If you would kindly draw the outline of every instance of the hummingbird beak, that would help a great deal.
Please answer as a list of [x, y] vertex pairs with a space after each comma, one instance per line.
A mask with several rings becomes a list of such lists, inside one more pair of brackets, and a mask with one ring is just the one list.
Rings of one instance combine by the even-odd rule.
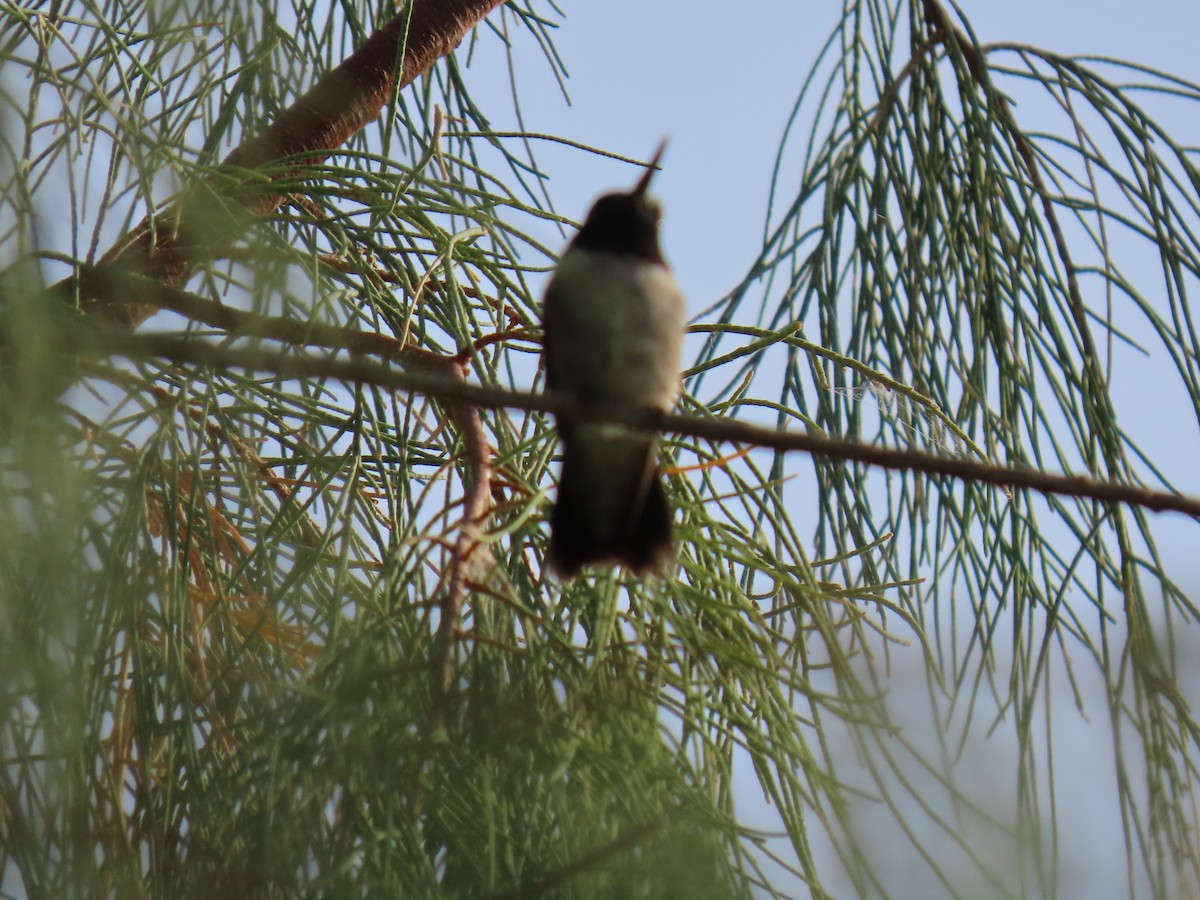
[[636, 185], [631, 193], [635, 197], [640, 197], [644, 196], [647, 190], [655, 172], [659, 170], [659, 163], [665, 151], [668, 141], [665, 137], [659, 144], [644, 173]]

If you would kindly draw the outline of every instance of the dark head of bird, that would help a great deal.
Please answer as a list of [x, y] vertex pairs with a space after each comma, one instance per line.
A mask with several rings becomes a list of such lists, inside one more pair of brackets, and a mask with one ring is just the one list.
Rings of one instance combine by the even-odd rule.
[[658, 147], [645, 172], [632, 191], [605, 194], [596, 200], [570, 246], [589, 250], [632, 255], [661, 264], [665, 263], [659, 243], [658, 234], [661, 212], [659, 204], [646, 193], [665, 149], [665, 142]]

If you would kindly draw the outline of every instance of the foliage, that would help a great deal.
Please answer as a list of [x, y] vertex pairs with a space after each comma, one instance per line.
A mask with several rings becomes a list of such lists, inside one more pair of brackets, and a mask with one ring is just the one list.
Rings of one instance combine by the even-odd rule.
[[[884, 476], [859, 463], [733, 449], [682, 435], [670, 440], [679, 547], [678, 572], [642, 583], [615, 571], [560, 586], [540, 570], [555, 443], [551, 417], [286, 370], [286, 359], [375, 359], [515, 390], [538, 388], [538, 280], [554, 256], [537, 236], [558, 222], [530, 160], [514, 153], [470, 97], [472, 46], [523, 29], [545, 49], [552, 77], [554, 5], [509, 3], [332, 157], [279, 159], [253, 173], [253, 190], [285, 201], [258, 218], [201, 217], [206, 248], [184, 290], [122, 280], [123, 301], [162, 309], [141, 329], [263, 351], [254, 372], [175, 361], [152, 348], [115, 356], [88, 349], [89, 318], [49, 284], [104, 270], [94, 264], [144, 218], [167, 232], [171, 200], [224, 211], [227, 148], [256, 133], [384, 22], [360, 4], [331, 4], [329, 17], [274, 4], [63, 0], [43, 8], [5, 5], [0, 217], [0, 888], [30, 896], [749, 896], [754, 890], [903, 896], [862, 816], [863, 796], [887, 810], [890, 834], [956, 895], [1055, 896], [1063, 887], [1057, 857], [1052, 701], [1066, 685], [1081, 706], [1108, 714], [1131, 893], [1200, 894], [1193, 787], [1197, 735], [1181, 669], [1197, 610], [1164, 569], [1144, 513], [1090, 500], [1048, 499], [909, 472]], [[1198, 414], [1197, 345], [1186, 296], [1200, 270], [1195, 163], [1134, 97], [1144, 89], [1191, 106], [1200, 88], [1143, 68], [979, 43], [940, 7], [851, 0], [798, 101], [780, 161], [760, 259], [696, 329], [708, 337], [687, 378], [686, 413], [774, 421], [891, 445], [1170, 486], [1122, 420], [1114, 394], [1124, 347], [1155, 342]], [[988, 799], [956, 775], [954, 760], [983, 727], [1014, 738], [1013, 822], [979, 809]], [[905, 730], [887, 696], [895, 669], [917, 665], [928, 690], [932, 744]], [[1163, 310], [1118, 259], [1118, 228], [1159, 255], [1168, 304]], [[1023, 126], [1005, 92], [1033, 88], [1059, 104], [1060, 122]], [[748, 791], [768, 798], [785, 838], [750, 830], [738, 815]], [[962, 821], [987, 822], [985, 852]], [[817, 503], [816, 530], [796, 512]], [[758, 785], [736, 775], [748, 760]]]

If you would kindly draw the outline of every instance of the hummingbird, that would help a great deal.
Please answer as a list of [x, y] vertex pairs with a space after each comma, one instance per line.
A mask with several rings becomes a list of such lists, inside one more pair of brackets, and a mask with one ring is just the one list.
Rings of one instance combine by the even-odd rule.
[[[680, 395], [685, 301], [660, 248], [658, 229], [662, 209], [646, 192], [666, 146], [664, 140], [633, 190], [599, 196], [556, 266], [543, 301], [544, 356], [549, 390], [573, 398], [581, 408], [638, 409], [670, 412]], [[672, 515], [657, 462], [658, 434], [611, 423], [560, 417], [558, 428], [562, 444], [562, 467], [553, 515], [548, 560], [550, 571], [564, 580], [576, 577], [584, 566], [595, 563], [624, 565], [637, 574], [661, 570], [673, 560]]]

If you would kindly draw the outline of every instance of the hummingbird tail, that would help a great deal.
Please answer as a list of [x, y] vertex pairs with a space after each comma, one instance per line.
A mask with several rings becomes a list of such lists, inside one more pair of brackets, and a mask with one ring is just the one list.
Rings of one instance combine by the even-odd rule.
[[638, 575], [663, 568], [673, 560], [672, 514], [655, 460], [655, 442], [643, 443], [630, 457], [618, 451], [599, 462], [593, 457], [594, 446], [580, 453], [575, 450], [573, 441], [565, 441], [562, 472], [552, 520], [548, 561], [551, 572], [565, 580], [575, 577], [584, 566], [596, 563], [622, 564]]

